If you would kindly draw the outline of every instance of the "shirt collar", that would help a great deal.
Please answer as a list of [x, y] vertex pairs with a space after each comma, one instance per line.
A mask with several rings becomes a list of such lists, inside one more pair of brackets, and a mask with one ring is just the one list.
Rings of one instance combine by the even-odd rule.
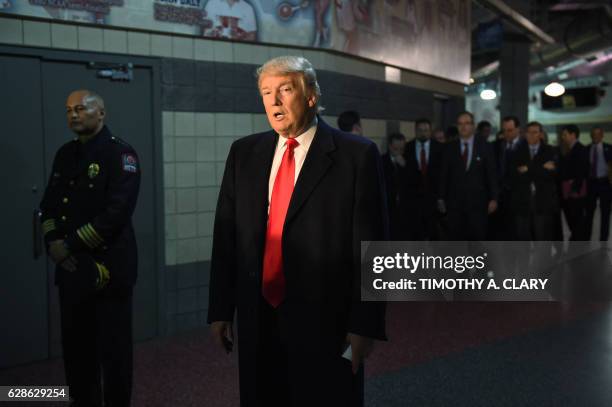
[[[308, 150], [314, 138], [317, 128], [318, 121], [316, 115], [313, 120], [306, 130], [295, 138], [295, 139], [299, 144], [297, 148], [301, 147]], [[286, 145], [286, 139], [280, 136], [282, 138], [281, 143], [282, 147]]]

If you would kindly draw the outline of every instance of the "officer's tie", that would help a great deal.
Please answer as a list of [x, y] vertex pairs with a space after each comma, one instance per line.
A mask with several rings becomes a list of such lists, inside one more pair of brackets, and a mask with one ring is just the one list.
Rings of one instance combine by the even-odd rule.
[[294, 150], [299, 143], [294, 139], [286, 139], [286, 149], [283, 155], [281, 164], [275, 178], [270, 204], [265, 246], [263, 271], [262, 294], [270, 305], [276, 307], [285, 299], [285, 278], [282, 267], [282, 231], [294, 186], [295, 176], [295, 167]]

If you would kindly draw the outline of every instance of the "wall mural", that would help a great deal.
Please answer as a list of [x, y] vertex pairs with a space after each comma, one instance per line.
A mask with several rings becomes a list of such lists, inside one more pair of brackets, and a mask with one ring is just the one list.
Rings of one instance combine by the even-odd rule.
[[463, 83], [468, 83], [470, 67], [470, 1], [466, 0], [0, 0], [0, 12], [98, 24], [146, 29], [208, 37], [333, 49]]

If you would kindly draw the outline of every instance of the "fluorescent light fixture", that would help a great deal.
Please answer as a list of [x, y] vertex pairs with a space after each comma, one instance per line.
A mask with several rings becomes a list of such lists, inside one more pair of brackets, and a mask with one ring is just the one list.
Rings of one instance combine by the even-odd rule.
[[544, 89], [545, 94], [551, 97], [557, 97], [563, 95], [565, 92], [565, 87], [561, 84], [557, 82], [550, 82]]
[[386, 82], [397, 83], [401, 83], [401, 70], [397, 68], [389, 66], [385, 66], [385, 78]]
[[496, 92], [494, 90], [490, 89], [486, 89], [482, 91], [481, 91], [480, 95], [481, 99], [486, 100], [492, 100], [496, 98], [497, 96]]

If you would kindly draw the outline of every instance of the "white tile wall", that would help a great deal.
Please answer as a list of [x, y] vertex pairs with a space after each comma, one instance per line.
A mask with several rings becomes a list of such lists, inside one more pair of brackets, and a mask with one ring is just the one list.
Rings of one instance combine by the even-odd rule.
[[180, 188], [181, 187], [196, 187], [196, 167], [195, 163], [176, 163], [176, 186]]
[[51, 23], [51, 36], [52, 46], [56, 48], [73, 49], [78, 49], [78, 44], [77, 27], [72, 25]]
[[216, 205], [219, 191], [219, 187], [206, 187], [198, 189], [197, 208], [198, 212], [214, 211], [216, 209]]
[[208, 162], [204, 163], [196, 163], [196, 176], [197, 186], [200, 187], [213, 186], [217, 185], [216, 171], [214, 162]]
[[197, 236], [197, 218], [196, 214], [181, 214], [177, 216], [177, 235], [179, 239], [184, 238], [193, 238]]
[[194, 262], [197, 260], [197, 253], [198, 249], [197, 244], [197, 238], [190, 238], [186, 239], [177, 240], [176, 257], [176, 263], [178, 264]]
[[181, 188], [176, 190], [177, 200], [177, 213], [182, 213], [195, 212], [197, 207], [197, 188]]
[[105, 52], [118, 53], [127, 53], [127, 32], [122, 30], [103, 29], [104, 49]]
[[175, 58], [194, 59], [194, 39], [190, 38], [182, 37], [172, 37], [172, 56]]
[[199, 261], [209, 261], [211, 257], [212, 249], [212, 237], [201, 237], [196, 240], [197, 249], [198, 249], [196, 260]]
[[174, 188], [166, 187], [165, 190], [165, 214], [171, 214], [176, 213], [176, 189]]
[[223, 41], [213, 41], [213, 60], [217, 62], [234, 62], [233, 57], [233, 48], [231, 42]]
[[203, 113], [199, 112], [195, 114], [195, 136], [211, 136], [215, 135], [215, 113]]
[[173, 163], [165, 163], [164, 166], [164, 187], [166, 188], [170, 188], [175, 187], [176, 183], [176, 165]]
[[177, 162], [192, 162], [196, 161], [196, 137], [175, 137], [175, 153]]
[[51, 47], [51, 36], [50, 23], [44, 22], [32, 21], [28, 21], [23, 21], [24, 43], [26, 45], [36, 46]]
[[196, 143], [196, 161], [201, 162], [214, 161], [216, 157], [215, 152], [215, 139], [212, 137], [198, 137]]
[[162, 114], [162, 133], [164, 137], [170, 136], [174, 135], [174, 117], [175, 113], [170, 111], [163, 111]]
[[163, 158], [164, 162], [174, 162], [176, 161], [175, 152], [175, 138], [172, 136], [166, 136], [168, 137], [163, 137]]
[[157, 34], [151, 34], [151, 55], [165, 57], [172, 57], [172, 42], [170, 36]]
[[235, 139], [228, 137], [215, 137], [215, 149], [216, 159], [224, 161], [226, 160], [230, 150], [231, 145]]
[[77, 29], [78, 42], [78, 46], [80, 50], [89, 51], [103, 51], [103, 30], [100, 28], [80, 26]]
[[194, 58], [197, 60], [210, 61], [214, 61], [214, 41], [210, 40], [196, 38], [194, 42]]
[[171, 215], [166, 215], [165, 218], [165, 232], [166, 240], [172, 239], [176, 239], [177, 237], [177, 216], [173, 214]]
[[236, 136], [235, 127], [235, 114], [231, 113], [215, 113], [215, 136]]
[[203, 213], [199, 213], [197, 216], [198, 233], [197, 233], [199, 237], [208, 236], [212, 236], [213, 229], [214, 225], [214, 219], [215, 215], [214, 212], [205, 212]]
[[176, 112], [174, 115], [174, 135], [178, 137], [181, 136], [195, 136], [195, 113], [191, 112]]
[[23, 44], [23, 25], [21, 20], [17, 19], [1, 18], [0, 16], [0, 43], [15, 44]]
[[136, 55], [151, 55], [151, 35], [147, 33], [135, 32], [128, 32], [127, 41], [128, 49], [128, 53]]

